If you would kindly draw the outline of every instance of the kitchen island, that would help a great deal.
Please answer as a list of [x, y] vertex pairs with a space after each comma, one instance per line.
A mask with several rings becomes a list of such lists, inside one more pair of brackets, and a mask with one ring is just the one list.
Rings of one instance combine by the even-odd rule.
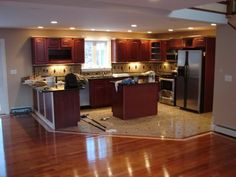
[[54, 86], [56, 87], [45, 88], [33, 88], [33, 96], [34, 108], [34, 112], [42, 123], [44, 123], [48, 126], [54, 130], [57, 129], [64, 128], [72, 126], [77, 126], [77, 124], [80, 119], [80, 98], [79, 89], [64, 89], [64, 86]]
[[123, 119], [129, 119], [148, 116], [155, 115], [157, 114], [158, 91], [158, 83], [156, 82], [151, 83], [145, 82], [143, 83], [134, 84], [130, 85], [118, 84], [118, 86], [117, 91], [114, 86], [113, 88], [112, 101], [112, 108], [113, 116]]

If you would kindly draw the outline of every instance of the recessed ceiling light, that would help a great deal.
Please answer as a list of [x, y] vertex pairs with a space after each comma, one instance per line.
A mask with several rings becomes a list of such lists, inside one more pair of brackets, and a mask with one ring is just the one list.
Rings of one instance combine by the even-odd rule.
[[38, 26], [37, 28], [41, 29], [45, 28], [43, 26]]
[[95, 29], [91, 29], [91, 31], [95, 31]]
[[212, 23], [211, 26], [216, 26], [216, 24], [214, 23]]
[[193, 30], [195, 28], [191, 27], [188, 27], [189, 30]]
[[110, 32], [110, 30], [108, 29], [105, 31]]
[[72, 30], [75, 30], [75, 27], [71, 27], [68, 29]]
[[173, 32], [175, 30], [171, 29], [168, 29], [169, 32]]
[[133, 28], [137, 27], [137, 24], [131, 24], [131, 27], [135, 27]]
[[132, 30], [128, 30], [128, 32], [132, 32]]
[[148, 34], [151, 34], [153, 32], [151, 31], [147, 31]]
[[59, 22], [55, 21], [52, 21], [49, 23], [53, 24], [57, 24]]

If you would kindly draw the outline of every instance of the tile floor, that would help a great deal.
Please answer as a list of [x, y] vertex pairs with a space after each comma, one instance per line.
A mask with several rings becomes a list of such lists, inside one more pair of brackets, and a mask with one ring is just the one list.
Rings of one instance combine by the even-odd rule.
[[[124, 120], [114, 117], [112, 115], [111, 107], [95, 109], [82, 109], [80, 114], [89, 114], [89, 117], [99, 122], [106, 127], [105, 131], [102, 130], [85, 122], [82, 120], [78, 123], [78, 127], [72, 127], [62, 130], [65, 131], [73, 131], [85, 133], [113, 134], [118, 135], [128, 135], [143, 136], [154, 137], [169, 138], [180, 139], [189, 137], [211, 131], [212, 125], [212, 113], [205, 113], [201, 114], [195, 113], [180, 109], [178, 107], [170, 106], [165, 104], [159, 103], [158, 106], [158, 115], [139, 118], [136, 119]], [[96, 123], [88, 119], [84, 119], [87, 121], [97, 125]], [[105, 121], [100, 120], [105, 117], [105, 118], [109, 118]], [[98, 126], [102, 128], [99, 124]]]

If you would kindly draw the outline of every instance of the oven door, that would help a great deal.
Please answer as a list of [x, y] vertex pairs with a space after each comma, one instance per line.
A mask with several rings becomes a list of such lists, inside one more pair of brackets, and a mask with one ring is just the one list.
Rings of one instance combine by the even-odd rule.
[[159, 98], [159, 102], [171, 105], [175, 105], [175, 79], [173, 78], [160, 78], [159, 81], [160, 85]]

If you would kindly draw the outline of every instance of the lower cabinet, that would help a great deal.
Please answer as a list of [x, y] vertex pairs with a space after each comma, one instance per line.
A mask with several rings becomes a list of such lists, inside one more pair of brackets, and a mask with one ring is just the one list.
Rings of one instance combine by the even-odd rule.
[[53, 129], [57, 129], [75, 126], [77, 126], [78, 121], [80, 121], [80, 100], [79, 91], [77, 90], [73, 90], [51, 91], [42, 91], [35, 89], [33, 89], [33, 94], [34, 112], [42, 122]]
[[109, 78], [106, 79], [93, 79], [89, 80], [90, 98], [90, 106], [95, 108], [96, 107], [100, 107], [111, 106], [112, 100], [112, 88], [113, 86], [111, 82], [112, 81], [115, 79]]

